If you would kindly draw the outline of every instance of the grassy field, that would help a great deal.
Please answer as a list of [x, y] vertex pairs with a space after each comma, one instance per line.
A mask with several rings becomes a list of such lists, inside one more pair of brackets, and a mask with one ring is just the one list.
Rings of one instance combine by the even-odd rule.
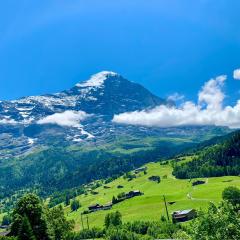
[[[218, 203], [221, 199], [221, 194], [224, 188], [228, 186], [240, 186], [240, 177], [231, 177], [233, 176], [203, 179], [207, 183], [193, 187], [189, 180], [181, 180], [177, 179], [172, 176], [172, 167], [169, 165], [161, 165], [158, 163], [150, 163], [146, 165], [148, 169], [146, 175], [143, 173], [138, 174], [136, 179], [129, 181], [121, 177], [110, 183], [105, 185], [110, 188], [106, 189], [102, 186], [96, 189], [97, 195], [88, 194], [79, 196], [78, 198], [82, 206], [78, 211], [72, 213], [69, 207], [65, 208], [65, 211], [69, 219], [74, 219], [76, 223], [75, 229], [78, 230], [82, 229], [81, 222], [81, 212], [87, 209], [89, 205], [97, 203], [104, 204], [111, 201], [113, 196], [117, 196], [120, 192], [127, 192], [131, 190], [141, 190], [145, 195], [129, 199], [117, 204], [110, 210], [96, 212], [88, 214], [90, 228], [94, 226], [102, 227], [104, 223], [104, 218], [107, 213], [119, 210], [123, 217], [124, 222], [136, 220], [156, 220], [166, 213], [163, 200], [163, 195], [165, 195], [167, 202], [176, 202], [172, 204], [167, 204], [170, 213], [175, 210], [180, 210], [192, 208], [206, 208], [211, 200], [212, 201]], [[161, 181], [159, 184], [148, 180], [149, 177], [154, 175], [161, 176]], [[83, 215], [83, 220], [86, 228], [86, 215]], [[117, 188], [118, 184], [125, 187], [121, 189]], [[163, 175], [167, 175], [167, 179], [163, 179]]]

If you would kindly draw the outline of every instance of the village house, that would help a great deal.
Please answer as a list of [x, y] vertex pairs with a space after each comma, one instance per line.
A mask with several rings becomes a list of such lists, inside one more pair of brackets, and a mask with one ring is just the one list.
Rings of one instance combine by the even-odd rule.
[[133, 190], [135, 191], [131, 191], [127, 193], [126, 194], [126, 198], [131, 198], [136, 196], [140, 196], [144, 194], [142, 192], [138, 190]]
[[197, 215], [197, 213], [195, 209], [190, 209], [186, 210], [176, 211], [172, 213], [172, 220], [174, 223], [179, 222], [183, 222], [188, 221], [196, 217]]
[[108, 203], [104, 205], [103, 205], [102, 209], [104, 210], [108, 210], [111, 209], [113, 204], [111, 203], [113, 202], [110, 202]]
[[138, 168], [134, 170], [134, 173], [137, 174], [141, 172], [143, 172], [147, 170], [147, 169], [146, 165], [145, 167]]
[[201, 180], [196, 180], [198, 181], [194, 181], [192, 184], [192, 186], [200, 185], [201, 184], [205, 184], [205, 181]]
[[110, 202], [104, 205], [97, 204], [89, 206], [88, 208], [90, 212], [93, 212], [101, 210], [107, 210], [111, 209], [113, 204], [111, 203], [113, 202]]
[[96, 211], [97, 211], [102, 209], [103, 205], [97, 204], [93, 205], [92, 205], [88, 207], [89, 211], [93, 212]]

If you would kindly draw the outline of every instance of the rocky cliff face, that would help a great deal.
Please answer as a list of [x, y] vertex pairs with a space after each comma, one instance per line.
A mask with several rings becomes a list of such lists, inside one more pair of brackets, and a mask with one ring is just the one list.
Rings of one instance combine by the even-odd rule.
[[[123, 134], [128, 127], [118, 127], [111, 122], [113, 115], [125, 112], [152, 108], [162, 104], [166, 104], [171, 105], [172, 103], [165, 100], [154, 95], [142, 86], [127, 80], [117, 73], [104, 71], [93, 75], [89, 80], [78, 83], [72, 88], [59, 93], [36, 96], [25, 97], [14, 101], [0, 101], [0, 157], [6, 158], [29, 152], [37, 147], [48, 145], [52, 141], [59, 141], [71, 144], [90, 142], [106, 141], [113, 138], [115, 134]], [[133, 130], [127, 133], [138, 131], [140, 127], [132, 127]]]

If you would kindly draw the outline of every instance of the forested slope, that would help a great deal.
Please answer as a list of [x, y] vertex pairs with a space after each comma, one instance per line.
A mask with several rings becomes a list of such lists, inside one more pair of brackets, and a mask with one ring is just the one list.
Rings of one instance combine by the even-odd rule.
[[231, 175], [235, 175], [235, 176], [240, 174], [240, 131], [237, 131], [228, 135], [226, 139], [224, 138], [220, 142], [210, 146], [202, 149], [198, 151], [196, 157], [192, 161], [179, 164], [175, 164], [173, 174], [178, 178], [186, 178], [205, 177], [224, 176]]

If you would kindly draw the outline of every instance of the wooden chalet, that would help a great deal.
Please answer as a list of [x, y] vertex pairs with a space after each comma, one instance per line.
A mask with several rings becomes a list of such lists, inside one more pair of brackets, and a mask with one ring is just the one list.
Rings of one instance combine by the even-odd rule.
[[143, 172], [147, 170], [147, 169], [146, 165], [145, 167], [138, 168], [134, 170], [134, 173], [137, 174], [141, 172]]
[[103, 205], [97, 204], [93, 205], [92, 205], [88, 207], [89, 211], [94, 212], [92, 211], [97, 211], [102, 209]]
[[192, 219], [196, 218], [197, 214], [196, 210], [194, 209], [190, 209], [186, 210], [176, 211], [172, 213], [172, 220], [174, 223], [179, 222], [183, 222], [188, 221]]
[[108, 210], [111, 209], [113, 205], [112, 202], [110, 202], [102, 206], [103, 211], [104, 210]]
[[140, 196], [144, 194], [142, 192], [138, 190], [133, 190], [135, 191], [131, 191], [127, 193], [126, 194], [126, 198], [131, 198], [136, 196]]

